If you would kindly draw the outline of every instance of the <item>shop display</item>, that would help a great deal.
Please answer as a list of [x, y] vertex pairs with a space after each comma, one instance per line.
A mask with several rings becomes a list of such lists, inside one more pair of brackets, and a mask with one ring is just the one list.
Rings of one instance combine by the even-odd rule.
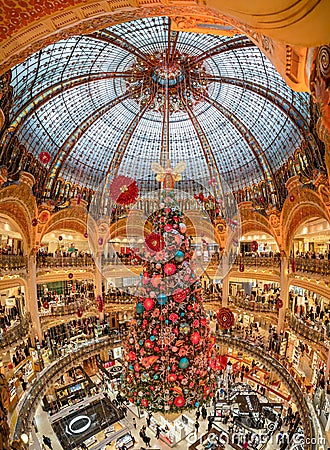
[[134, 446], [134, 440], [131, 434], [130, 433], [126, 433], [125, 435], [118, 438], [117, 439], [115, 444], [115, 448], [119, 450], [123, 448], [125, 446], [126, 448], [130, 448]]

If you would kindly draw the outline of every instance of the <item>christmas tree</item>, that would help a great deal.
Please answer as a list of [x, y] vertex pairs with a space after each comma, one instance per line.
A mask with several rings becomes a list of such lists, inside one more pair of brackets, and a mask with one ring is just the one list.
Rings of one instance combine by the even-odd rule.
[[174, 182], [180, 179], [179, 173], [183, 165], [172, 170], [169, 165], [165, 170], [154, 164], [153, 170], [158, 170], [157, 180], [162, 182], [163, 186], [158, 210], [151, 216], [152, 232], [145, 238], [145, 264], [140, 285], [137, 290], [137, 299], [129, 333], [125, 347], [124, 380], [124, 391], [130, 402], [153, 411], [161, 411], [165, 413], [178, 413], [185, 409], [197, 407], [207, 402], [214, 393], [215, 382], [214, 374], [209, 365], [215, 340], [210, 333], [209, 323], [202, 304], [202, 291], [200, 282], [194, 271], [189, 237], [187, 236], [184, 214], [180, 211], [175, 198]]

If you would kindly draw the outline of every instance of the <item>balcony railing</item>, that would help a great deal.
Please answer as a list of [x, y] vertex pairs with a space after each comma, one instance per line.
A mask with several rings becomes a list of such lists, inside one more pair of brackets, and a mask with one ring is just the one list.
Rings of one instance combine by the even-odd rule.
[[21, 321], [11, 327], [4, 332], [0, 338], [0, 348], [4, 348], [25, 337], [28, 333], [31, 320], [29, 314], [26, 314], [21, 320]]
[[57, 257], [41, 256], [37, 256], [37, 268], [58, 268], [81, 267], [88, 267], [94, 265], [93, 258], [89, 256], [67, 257]]
[[242, 264], [247, 267], [251, 268], [257, 268], [255, 269], [269, 267], [275, 268], [280, 267], [280, 257], [276, 256], [271, 257], [263, 256], [238, 256], [235, 261], [234, 266], [234, 267], [238, 267]]
[[301, 336], [308, 340], [319, 344], [324, 345], [324, 341], [327, 339], [326, 330], [319, 326], [308, 325], [305, 321], [297, 317], [293, 314], [291, 312], [287, 312], [286, 318], [291, 329]]
[[239, 308], [241, 308], [245, 310], [257, 312], [264, 312], [278, 314], [278, 308], [276, 308], [276, 305], [274, 301], [273, 304], [268, 302], [264, 303], [260, 301], [253, 301], [237, 296], [231, 296], [231, 300], [234, 305]]
[[298, 272], [304, 272], [308, 273], [319, 274], [323, 276], [330, 276], [330, 261], [323, 259], [301, 258], [290, 258], [289, 270], [291, 273]]
[[0, 254], [0, 270], [3, 271], [16, 271], [21, 269], [25, 269], [27, 266], [27, 258], [26, 256], [14, 255], [10, 255]]

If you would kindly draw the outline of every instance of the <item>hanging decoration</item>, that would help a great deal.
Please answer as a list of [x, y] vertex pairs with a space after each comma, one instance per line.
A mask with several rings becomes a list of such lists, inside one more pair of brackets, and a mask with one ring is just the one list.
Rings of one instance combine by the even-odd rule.
[[77, 195], [76, 199], [76, 203], [78, 206], [81, 202], [81, 199], [82, 197], [80, 193], [78, 194]]
[[296, 261], [294, 257], [292, 260], [291, 267], [292, 265], [292, 272], [295, 273], [296, 271]]
[[218, 310], [216, 315], [218, 323], [219, 323], [220, 327], [224, 329], [228, 329], [232, 327], [234, 324], [234, 319], [235, 321], [234, 315], [230, 309], [226, 307], [223, 307]]
[[73, 277], [73, 273], [69, 273], [68, 276], [69, 279], [72, 279]]
[[43, 308], [47, 310], [49, 309], [49, 305], [50, 306], [48, 301], [45, 301], [43, 304]]
[[80, 319], [83, 315], [83, 311], [81, 306], [78, 306], [77, 311], [77, 315]]
[[103, 242], [103, 237], [99, 237], [98, 242], [99, 245], [102, 246], [104, 241]]
[[43, 164], [45, 165], [49, 163], [51, 159], [51, 157], [49, 153], [45, 151], [42, 151], [39, 155], [39, 161]]
[[58, 238], [59, 241], [62, 241], [63, 239], [64, 238], [60, 235]]
[[239, 266], [239, 272], [244, 272], [245, 268], [244, 263], [240, 263]]
[[295, 196], [294, 195], [290, 195], [289, 200], [291, 201], [289, 202], [294, 202], [295, 198]]
[[138, 195], [138, 187], [136, 181], [128, 177], [120, 175], [120, 176], [115, 177], [110, 185], [110, 196], [113, 201], [120, 205], [127, 206], [131, 204], [136, 202]]
[[[124, 377], [123, 390], [129, 401], [152, 411], [159, 411], [171, 413], [178, 413], [185, 409], [195, 408], [196, 402], [201, 405], [209, 402], [215, 390], [215, 376], [209, 364], [215, 340], [211, 337], [208, 317], [204, 310], [200, 283], [191, 266], [192, 253], [184, 224], [184, 218], [176, 203], [174, 191], [165, 188], [173, 182], [165, 180], [160, 202], [160, 208], [152, 215], [153, 231], [146, 237], [146, 256], [144, 269], [141, 275], [141, 283], [136, 292], [137, 300], [125, 346], [124, 361]], [[163, 248], [163, 240], [167, 244]]]
[[98, 312], [102, 313], [104, 309], [104, 301], [101, 295], [98, 295], [97, 298], [97, 304]]
[[152, 232], [145, 239], [145, 243], [149, 249], [155, 252], [158, 252], [164, 249], [165, 245], [165, 242], [163, 237], [161, 234]]
[[84, 234], [84, 238], [88, 238], [88, 233], [86, 231]]
[[281, 309], [283, 306], [283, 300], [279, 298], [276, 300], [276, 305], [277, 309]]
[[251, 247], [252, 252], [257, 252], [258, 250], [258, 246], [259, 248], [258, 242], [254, 240], [253, 242], [252, 240]]
[[31, 223], [33, 227], [36, 227], [38, 224], [38, 219], [37, 218], [33, 218]]

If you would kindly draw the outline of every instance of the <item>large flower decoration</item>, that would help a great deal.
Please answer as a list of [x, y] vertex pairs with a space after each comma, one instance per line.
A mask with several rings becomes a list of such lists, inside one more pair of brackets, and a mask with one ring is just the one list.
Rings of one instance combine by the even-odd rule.
[[159, 252], [163, 250], [165, 246], [165, 243], [162, 235], [157, 233], [152, 232], [145, 238], [145, 242], [148, 248], [153, 251], [158, 252]]
[[125, 206], [129, 205], [135, 202], [138, 196], [138, 187], [136, 181], [128, 177], [120, 175], [120, 176], [115, 177], [110, 185], [110, 196], [112, 200], [118, 204]]
[[221, 328], [228, 329], [232, 327], [234, 323], [234, 315], [230, 309], [225, 307], [221, 308], [217, 311], [217, 320]]

